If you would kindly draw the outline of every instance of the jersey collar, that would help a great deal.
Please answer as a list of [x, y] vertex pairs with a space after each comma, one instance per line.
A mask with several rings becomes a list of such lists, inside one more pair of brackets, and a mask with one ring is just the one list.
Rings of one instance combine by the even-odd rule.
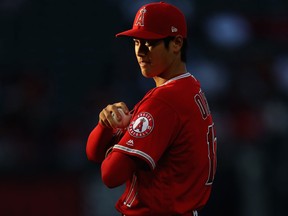
[[173, 81], [189, 77], [191, 77], [191, 76], [195, 79], [193, 75], [192, 76], [189, 72], [185, 72], [187, 73], [182, 74], [171, 79], [166, 81], [166, 82], [159, 86], [167, 85], [165, 84], [167, 84]]

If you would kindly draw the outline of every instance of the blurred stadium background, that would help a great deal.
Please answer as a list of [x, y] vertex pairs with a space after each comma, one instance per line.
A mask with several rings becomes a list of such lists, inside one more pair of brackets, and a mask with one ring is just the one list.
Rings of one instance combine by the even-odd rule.
[[[115, 39], [115, 33], [130, 28], [136, 11], [143, 4], [152, 1], [118, 0], [95, 1], [89, 0], [76, 1], [70, 0], [0, 0], [0, 216], [64, 216], [108, 216], [117, 215], [113, 205], [124, 188], [109, 190], [102, 184], [99, 174], [99, 165], [88, 162], [85, 153], [85, 146], [88, 135], [97, 122], [99, 111], [110, 102], [125, 101], [131, 108], [153, 85], [153, 81], [142, 78], [135, 59], [132, 43], [129, 39]], [[173, 4], [182, 9], [187, 18], [189, 29], [188, 71], [200, 80], [208, 98], [215, 120], [218, 137], [218, 169], [211, 199], [205, 209], [201, 212], [201, 216], [219, 215], [226, 216], [268, 216], [283, 215], [287, 213], [288, 175], [288, 22], [288, 1], [280, 0], [240, 0], [236, 1], [220, 0], [216, 1], [208, 0], [168, 0]]]

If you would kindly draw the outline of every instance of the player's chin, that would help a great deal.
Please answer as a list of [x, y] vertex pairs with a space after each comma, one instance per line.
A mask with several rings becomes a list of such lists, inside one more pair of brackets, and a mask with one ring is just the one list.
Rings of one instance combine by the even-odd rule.
[[148, 74], [147, 76], [147, 74], [142, 72], [142, 75], [146, 78], [150, 78]]
[[152, 74], [151, 70], [149, 70], [141, 68], [141, 72], [144, 77], [147, 78], [153, 78], [153, 72]]

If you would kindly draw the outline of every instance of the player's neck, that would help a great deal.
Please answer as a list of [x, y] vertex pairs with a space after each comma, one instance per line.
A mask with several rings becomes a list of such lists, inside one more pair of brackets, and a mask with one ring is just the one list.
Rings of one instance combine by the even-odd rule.
[[179, 67], [172, 68], [162, 73], [157, 76], [153, 77], [154, 81], [155, 81], [156, 87], [157, 87], [163, 84], [169, 80], [182, 74], [187, 73], [186, 64], [184, 62], [180, 62], [182, 63], [177, 66]]

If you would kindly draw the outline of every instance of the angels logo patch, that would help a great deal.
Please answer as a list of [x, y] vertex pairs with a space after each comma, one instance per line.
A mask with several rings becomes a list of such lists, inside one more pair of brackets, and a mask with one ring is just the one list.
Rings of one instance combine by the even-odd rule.
[[135, 121], [133, 120], [130, 124], [128, 128], [128, 131], [130, 135], [137, 138], [141, 138], [146, 136], [150, 134], [154, 127], [154, 120], [151, 114], [147, 112], [142, 112], [138, 114]]

